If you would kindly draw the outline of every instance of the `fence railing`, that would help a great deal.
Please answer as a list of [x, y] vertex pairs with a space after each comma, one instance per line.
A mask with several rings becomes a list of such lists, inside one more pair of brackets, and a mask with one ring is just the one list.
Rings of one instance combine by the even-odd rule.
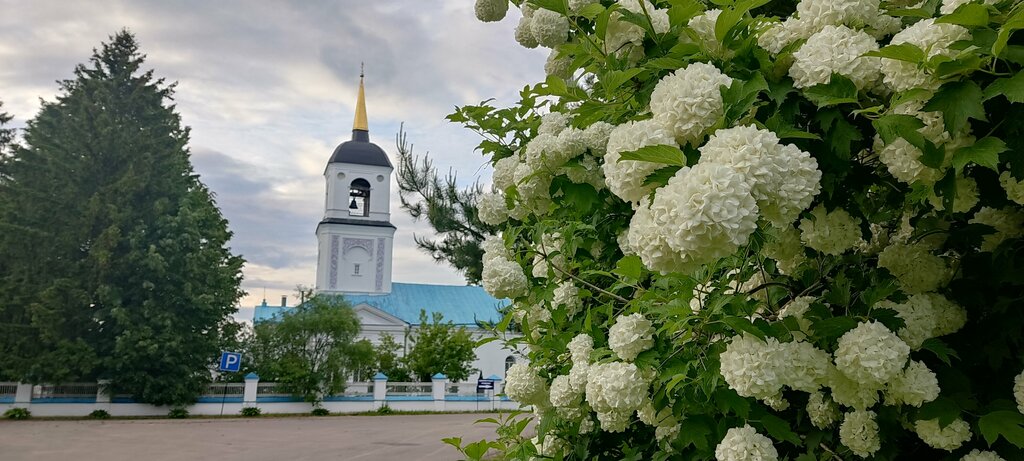
[[477, 395], [477, 383], [472, 381], [469, 382], [449, 383], [446, 387], [446, 395]]
[[95, 399], [97, 395], [98, 383], [65, 383], [63, 384], [46, 384], [38, 385], [33, 387], [32, 400], [62, 399]]
[[0, 382], [0, 396], [12, 396], [16, 395], [18, 383], [14, 382]]
[[347, 383], [344, 391], [342, 395], [372, 395], [373, 393], [374, 384], [371, 382], [351, 382]]
[[244, 395], [244, 383], [210, 383], [207, 387], [204, 397], [223, 397], [221, 396], [236, 397]]
[[388, 382], [387, 384], [386, 391], [387, 395], [406, 396], [427, 396], [432, 395], [433, 384], [429, 382], [425, 383], [411, 382]]

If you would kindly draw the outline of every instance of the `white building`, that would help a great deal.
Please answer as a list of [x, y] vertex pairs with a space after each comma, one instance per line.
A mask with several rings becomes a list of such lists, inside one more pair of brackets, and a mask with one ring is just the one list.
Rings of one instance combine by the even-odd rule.
[[[326, 184], [324, 217], [317, 226], [318, 257], [315, 289], [317, 293], [343, 296], [352, 304], [362, 324], [361, 337], [377, 344], [381, 335], [387, 332], [401, 344], [419, 323], [421, 309], [426, 311], [429, 318], [435, 311], [443, 314], [445, 320], [470, 329], [478, 339], [487, 333], [477, 326], [478, 321], [495, 322], [500, 320], [499, 308], [508, 304], [508, 300], [497, 300], [478, 286], [435, 285], [392, 282], [392, 250], [395, 227], [390, 221], [390, 183], [394, 168], [384, 149], [370, 142], [363, 82], [361, 77], [351, 140], [341, 143], [334, 151], [327, 164], [324, 174]], [[471, 365], [486, 377], [497, 376], [503, 380], [507, 369], [519, 356], [503, 348], [501, 341], [492, 341], [476, 349], [477, 360]], [[265, 301], [255, 311], [254, 322], [269, 320], [292, 307], [268, 306]]]

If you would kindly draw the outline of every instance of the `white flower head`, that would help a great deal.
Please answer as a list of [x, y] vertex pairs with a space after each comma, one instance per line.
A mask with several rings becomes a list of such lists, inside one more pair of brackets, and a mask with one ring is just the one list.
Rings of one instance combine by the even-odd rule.
[[809, 419], [814, 426], [820, 429], [826, 429], [832, 425], [840, 417], [839, 408], [833, 400], [820, 392], [812, 392], [809, 397], [806, 409]]
[[486, 224], [497, 226], [503, 224], [509, 217], [504, 196], [498, 193], [485, 193], [479, 196], [478, 209], [480, 220]]
[[[959, 6], [970, 3], [980, 3], [976, 0], [943, 0], [941, 6], [939, 10], [940, 14], [944, 15], [948, 15], [953, 13]], [[988, 5], [992, 5], [996, 4], [998, 0], [985, 0], [981, 3]]]
[[570, 27], [570, 23], [566, 17], [560, 13], [542, 8], [534, 12], [530, 22], [530, 31], [539, 45], [550, 48], [553, 48], [567, 41]]
[[550, 386], [550, 391], [549, 400], [552, 406], [560, 408], [566, 408], [578, 406], [578, 402], [582, 396], [578, 389], [574, 389], [570, 384], [568, 375], [559, 375], [554, 378]]
[[835, 402], [841, 405], [859, 410], [864, 410], [870, 408], [878, 402], [880, 386], [872, 383], [861, 383], [848, 377], [833, 367], [830, 369], [829, 378], [829, 385], [832, 397]]
[[807, 259], [805, 252], [805, 248], [800, 239], [800, 232], [791, 226], [780, 229], [776, 228], [772, 230], [770, 240], [764, 245], [763, 250], [764, 255], [776, 261], [778, 270], [783, 274], [788, 275], [793, 275], [796, 271]]
[[876, 415], [873, 411], [861, 410], [854, 410], [846, 414], [839, 430], [840, 442], [860, 457], [868, 457], [880, 449], [881, 445], [878, 425], [875, 419]]
[[917, 361], [911, 361], [905, 370], [901, 371], [889, 384], [886, 391], [886, 404], [904, 404], [919, 407], [923, 404], [933, 401], [938, 397], [940, 390], [936, 375], [924, 363]]
[[570, 353], [571, 359], [574, 364], [589, 364], [589, 359], [594, 347], [594, 343], [593, 339], [589, 334], [581, 333], [576, 336], [568, 343], [567, 348]]
[[560, 305], [565, 306], [567, 313], [571, 316], [575, 314], [579, 309], [582, 303], [579, 294], [579, 290], [572, 281], [564, 281], [554, 290], [552, 303], [555, 307]]
[[859, 90], [873, 86], [880, 77], [880, 58], [862, 56], [866, 53], [879, 50], [879, 46], [873, 37], [862, 31], [851, 29], [842, 25], [828, 25], [809, 37], [806, 43], [793, 53], [794, 62], [789, 71], [789, 75], [794, 79], [794, 87], [800, 88], [829, 83], [833, 74], [843, 75], [851, 80]]
[[745, 425], [740, 428], [731, 428], [720, 443], [716, 446], [715, 457], [717, 461], [777, 461], [778, 453], [769, 438], [760, 434], [750, 425]]
[[1009, 171], [1003, 171], [999, 177], [1000, 183], [1006, 193], [1008, 198], [1019, 205], [1024, 205], [1024, 179], [1018, 181], [1012, 177]]
[[[599, 415], [600, 420], [600, 413], [626, 413], [627, 417], [640, 408], [647, 398], [648, 381], [635, 364], [622, 362], [612, 362], [608, 363], [593, 364], [589, 367], [587, 382], [585, 389], [586, 401]], [[601, 426], [604, 427], [604, 419]]]
[[536, 48], [539, 44], [532, 31], [531, 22], [532, 24], [533, 7], [524, 3], [521, 8], [523, 15], [514, 31], [515, 39], [521, 46], [531, 49]]
[[662, 125], [652, 120], [644, 120], [636, 122], [630, 122], [617, 126], [610, 132], [607, 145], [607, 151], [604, 157], [603, 171], [610, 191], [624, 200], [630, 202], [638, 202], [655, 188], [651, 185], [644, 186], [645, 179], [653, 172], [664, 166], [656, 163], [630, 160], [620, 161], [620, 153], [637, 150], [643, 147], [657, 145], [675, 145], [675, 141], [669, 131]]
[[720, 87], [730, 85], [732, 80], [713, 65], [697, 61], [662, 78], [655, 87], [651, 97], [650, 107], [656, 121], [669, 129], [678, 144], [695, 143], [702, 138], [706, 130], [716, 124], [723, 113], [723, 103]]
[[1017, 375], [1014, 381], [1013, 392], [1018, 409], [1021, 413], [1024, 413], [1024, 370], [1018, 375]]
[[[907, 44], [914, 45], [923, 51], [928, 59], [941, 54], [952, 58], [952, 52], [949, 47], [954, 41], [970, 39], [970, 32], [965, 28], [957, 25], [940, 23], [936, 24], [934, 18], [928, 18], [917, 22], [896, 34], [891, 39], [890, 45]], [[939, 79], [920, 68], [914, 63], [892, 59], [882, 59], [881, 64], [881, 71], [883, 75], [883, 81], [894, 91], [900, 92], [915, 88], [922, 88], [935, 91], [941, 83]]]
[[512, 298], [522, 295], [527, 291], [529, 283], [521, 266], [503, 255], [488, 255], [486, 252], [483, 260], [482, 285], [486, 291], [497, 298]]
[[545, 380], [538, 375], [536, 370], [528, 365], [520, 363], [516, 363], [510, 367], [506, 373], [504, 391], [510, 399], [525, 405], [536, 404], [542, 404], [548, 400], [548, 390]]
[[765, 399], [773, 397], [781, 391], [787, 368], [786, 357], [779, 342], [774, 338], [769, 337], [764, 341], [746, 333], [732, 338], [726, 349], [720, 356], [720, 371], [727, 384], [741, 396]]
[[475, 12], [476, 16], [480, 21], [487, 22], [492, 22], [501, 21], [507, 13], [509, 5], [508, 0], [476, 0], [475, 7]]
[[499, 160], [495, 163], [492, 177], [492, 181], [495, 187], [500, 190], [504, 190], [515, 184], [515, 174], [520, 162], [516, 156], [511, 156]]
[[[925, 184], [932, 184], [940, 178], [940, 171], [925, 165], [921, 162], [923, 152], [900, 136], [878, 150], [878, 158], [886, 167], [888, 172], [896, 179], [907, 184], [912, 184], [919, 181]], [[877, 144], [881, 145], [880, 137]]]
[[863, 241], [860, 228], [860, 219], [852, 217], [849, 213], [842, 209], [837, 209], [831, 212], [826, 211], [824, 206], [820, 205], [811, 212], [814, 219], [804, 219], [800, 220], [801, 239], [807, 246], [821, 253], [833, 255], [839, 255], [855, 247]]
[[638, 354], [652, 347], [654, 343], [653, 339], [654, 329], [652, 322], [644, 317], [640, 312], [625, 316], [619, 316], [609, 330], [609, 346], [622, 360], [631, 361], [635, 359]]
[[838, 370], [851, 379], [866, 386], [880, 387], [890, 381], [905, 367], [911, 348], [895, 334], [878, 321], [861, 322], [857, 327], [840, 337], [835, 354], [835, 364]]
[[885, 268], [896, 278], [902, 290], [909, 294], [936, 291], [947, 283], [952, 275], [952, 271], [946, 261], [941, 257], [933, 254], [927, 245], [921, 242], [912, 244], [894, 243], [880, 252], [878, 258], [878, 266]]
[[996, 232], [985, 236], [981, 247], [981, 251], [993, 251], [1004, 241], [1008, 239], [1019, 238], [1024, 236], [1024, 212], [1016, 208], [1008, 207], [1000, 209], [996, 209], [988, 207], [983, 207], [976, 212], [974, 216], [969, 222], [971, 224], [983, 224], [994, 228]]
[[965, 442], [971, 439], [972, 435], [969, 424], [958, 418], [943, 428], [939, 426], [939, 419], [919, 420], [915, 422], [915, 431], [922, 440], [931, 447], [948, 451], [952, 451], [958, 448]]
[[821, 385], [828, 384], [828, 374], [831, 363], [831, 356], [826, 352], [816, 347], [811, 343], [802, 341], [794, 341], [780, 344], [781, 353], [784, 359], [784, 365], [780, 372], [782, 383], [793, 389], [808, 392], [816, 392]]
[[977, 449], [973, 449], [972, 451], [964, 455], [961, 459], [961, 461], [1007, 461], [1001, 457], [996, 453], [991, 451], [981, 451]]

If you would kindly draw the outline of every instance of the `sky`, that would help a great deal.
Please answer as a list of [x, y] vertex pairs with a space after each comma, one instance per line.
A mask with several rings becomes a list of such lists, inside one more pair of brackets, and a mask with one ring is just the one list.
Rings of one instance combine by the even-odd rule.
[[[234, 235], [230, 247], [246, 259], [239, 319], [252, 318], [252, 308], [265, 297], [273, 305], [286, 294], [292, 304], [295, 285], [314, 285], [316, 253], [315, 227], [323, 216], [324, 168], [335, 146], [350, 138], [361, 61], [365, 63], [367, 104], [371, 139], [396, 160], [395, 136], [402, 122], [417, 155], [428, 153], [440, 171], [454, 170], [462, 184], [491, 181], [484, 156], [473, 150], [480, 140], [475, 133], [443, 119], [454, 107], [494, 98], [499, 105], [512, 105], [523, 87], [543, 80], [546, 51], [524, 49], [514, 41], [513, 30], [519, 15], [514, 8], [501, 23], [482, 23], [473, 16], [473, 0], [273, 0], [140, 0], [72, 2], [60, 0], [0, 0], [0, 96], [4, 110], [15, 117], [12, 126], [21, 127], [39, 111], [40, 99], [53, 101], [58, 93], [57, 81], [70, 78], [75, 65], [87, 61], [96, 46], [124, 27], [134, 33], [155, 75], [177, 84], [174, 104], [191, 132], [192, 163], [203, 181], [212, 189]], [[392, 193], [391, 219], [398, 229], [394, 241], [394, 281], [462, 285], [465, 279], [450, 267], [437, 263], [415, 247], [413, 237], [433, 234], [428, 224], [414, 221], [399, 207], [398, 193]]]

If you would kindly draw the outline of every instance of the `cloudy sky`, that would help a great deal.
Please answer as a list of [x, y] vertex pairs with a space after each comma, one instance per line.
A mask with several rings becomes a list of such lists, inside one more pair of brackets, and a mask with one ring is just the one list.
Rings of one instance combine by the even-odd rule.
[[[86, 61], [94, 48], [123, 27], [133, 31], [157, 76], [178, 82], [176, 103], [186, 125], [192, 128], [191, 147], [195, 168], [214, 191], [235, 235], [231, 247], [246, 258], [243, 307], [254, 306], [265, 296], [270, 303], [279, 302], [281, 295], [292, 295], [296, 284], [313, 285], [316, 253], [315, 226], [323, 215], [324, 167], [335, 146], [350, 137], [360, 62], [365, 62], [367, 99], [371, 138], [395, 159], [395, 136], [402, 121], [417, 154], [428, 152], [440, 170], [454, 169], [463, 183], [490, 180], [483, 157], [473, 150], [478, 140], [473, 133], [443, 119], [456, 106], [496, 98], [499, 104], [512, 104], [523, 86], [543, 80], [544, 51], [523, 49], [514, 42], [513, 29], [519, 13], [513, 9], [503, 22], [484, 24], [474, 18], [472, 0], [295, 0], [291, 1], [219, 0], [140, 0], [72, 2], [57, 0], [0, 0], [0, 99], [19, 128], [38, 111], [40, 98], [53, 101], [58, 90], [56, 80], [70, 78], [75, 64]], [[392, 198], [392, 221], [396, 226], [394, 281], [459, 284], [465, 280], [448, 266], [438, 265], [414, 247], [413, 236], [432, 233], [425, 223], [414, 223], [398, 206], [397, 192]], [[250, 308], [240, 314], [251, 318]]]

